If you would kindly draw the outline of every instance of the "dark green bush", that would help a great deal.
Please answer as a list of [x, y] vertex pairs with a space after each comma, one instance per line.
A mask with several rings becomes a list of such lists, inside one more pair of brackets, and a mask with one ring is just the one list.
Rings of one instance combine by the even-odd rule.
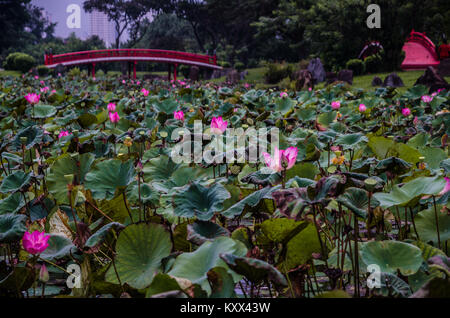
[[231, 64], [229, 62], [225, 61], [220, 61], [222, 62], [217, 63], [224, 68], [230, 68], [231, 66]]
[[35, 64], [36, 66], [36, 60], [31, 56], [27, 54], [18, 52], [16, 52], [8, 55], [4, 63], [4, 68], [7, 70], [13, 70], [20, 71], [23, 73], [28, 72]]
[[375, 73], [380, 72], [382, 65], [382, 60], [381, 56], [377, 55], [373, 55], [368, 57], [367, 57], [364, 62], [365, 68], [366, 73]]
[[38, 65], [36, 68], [37, 71], [39, 76], [46, 76], [50, 73], [50, 69], [48, 68], [44, 65]]
[[181, 65], [179, 68], [179, 72], [186, 78], [188, 78], [190, 73], [190, 67], [186, 65]]
[[237, 62], [234, 64], [234, 68], [239, 72], [241, 72], [245, 70], [245, 64], [241, 62]]
[[268, 64], [264, 75], [266, 83], [269, 84], [275, 84], [287, 77], [291, 77], [293, 70], [292, 66], [288, 64], [284, 63], [272, 63]]
[[346, 69], [352, 70], [355, 76], [356, 75], [360, 75], [364, 74], [365, 70], [365, 66], [363, 61], [359, 59], [350, 59], [346, 64]]

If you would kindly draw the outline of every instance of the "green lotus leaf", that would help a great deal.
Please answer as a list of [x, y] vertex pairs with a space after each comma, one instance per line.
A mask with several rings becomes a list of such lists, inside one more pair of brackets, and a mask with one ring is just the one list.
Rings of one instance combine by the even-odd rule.
[[226, 268], [220, 267], [216, 267], [210, 270], [209, 270], [207, 274], [208, 280], [211, 286], [212, 292], [209, 298], [236, 298], [235, 289], [235, 283], [232, 276], [228, 273]]
[[85, 188], [91, 190], [92, 194], [95, 199], [112, 199], [115, 195], [117, 189], [123, 191], [134, 179], [136, 173], [133, 165], [133, 161], [131, 160], [124, 163], [119, 160], [112, 159], [110, 160], [104, 161], [97, 164], [92, 168], [90, 172], [85, 175]]
[[[142, 203], [145, 204], [153, 203], [155, 204], [159, 202], [159, 198], [160, 194], [150, 185], [145, 183], [141, 183], [140, 188], [140, 198]], [[137, 181], [134, 181], [127, 189], [127, 199], [131, 202], [137, 204], [139, 203], [139, 189]]]
[[398, 185], [394, 186], [390, 193], [374, 193], [374, 198], [378, 200], [383, 208], [388, 208], [394, 206], [415, 206], [422, 195], [435, 195], [441, 192], [444, 188], [446, 183], [445, 179], [439, 176], [435, 177], [423, 177], [417, 178], [407, 183], [400, 187]]
[[275, 191], [279, 190], [281, 187], [280, 185], [273, 187], [266, 187], [260, 190], [254, 192], [247, 196], [243, 199], [233, 205], [226, 210], [221, 213], [223, 215], [227, 217], [227, 218], [231, 218], [237, 215], [240, 215], [244, 210], [245, 206], [249, 206], [254, 207], [263, 199], [272, 199], [271, 195]]
[[[438, 238], [436, 220], [435, 213], [433, 205], [432, 207], [426, 210], [421, 212], [415, 216], [415, 221], [418, 234], [421, 241], [426, 242], [433, 242], [434, 246], [438, 244]], [[440, 241], [444, 242], [450, 239], [450, 216], [445, 212], [441, 212], [442, 206], [436, 205], [439, 228]]]
[[73, 184], [84, 184], [86, 175], [95, 159], [94, 154], [86, 153], [78, 156], [79, 164], [79, 168], [77, 162], [77, 156], [73, 157], [69, 155], [64, 155], [56, 159], [50, 169], [50, 171], [47, 177], [47, 183], [49, 191], [58, 202], [62, 204], [69, 204], [67, 183], [68, 183], [64, 176], [67, 175], [73, 175], [74, 177]]
[[47, 248], [40, 256], [44, 259], [50, 260], [50, 261], [62, 259], [69, 256], [74, 255], [77, 250], [76, 246], [72, 242], [71, 240], [66, 237], [59, 235], [54, 234], [50, 234], [50, 237], [48, 241], [49, 246]]
[[443, 150], [439, 148], [429, 147], [424, 147], [420, 149], [419, 148], [420, 153], [425, 157], [425, 160], [424, 160], [431, 169], [439, 169], [440, 165], [442, 161], [448, 158], [448, 154]]
[[290, 98], [278, 98], [275, 102], [277, 109], [278, 110], [284, 115], [294, 108], [295, 104], [295, 101]]
[[405, 281], [401, 279], [397, 276], [390, 273], [381, 273], [380, 276], [381, 289], [381, 293], [385, 296], [399, 295], [405, 298], [411, 296], [412, 292], [410, 287]]
[[322, 125], [322, 126], [327, 127], [335, 120], [337, 116], [337, 112], [333, 111], [330, 111], [332, 112], [322, 113], [317, 116], [317, 122]]
[[272, 186], [280, 182], [281, 182], [281, 176], [277, 173], [270, 173], [268, 174], [263, 171], [259, 170], [260, 171], [253, 172], [245, 177], [241, 178], [241, 182], [245, 183], [249, 183], [263, 186], [264, 187], [270, 185]]
[[361, 249], [361, 256], [364, 262], [369, 265], [374, 264], [379, 266], [382, 273], [396, 274], [398, 269], [403, 275], [408, 276], [413, 274], [418, 271], [423, 262], [421, 249], [411, 244], [397, 241], [372, 241], [364, 244]]
[[414, 293], [410, 298], [446, 298], [446, 299], [450, 298], [450, 286], [448, 278], [435, 277], [431, 280], [427, 282], [424, 286]]
[[179, 164], [175, 164], [168, 156], [162, 156], [152, 159], [146, 164], [145, 164], [143, 169], [144, 173], [145, 180], [163, 180], [165, 181], [169, 179], [180, 166]]
[[87, 128], [92, 125], [97, 123], [97, 118], [94, 114], [86, 113], [85, 113], [80, 116], [79, 116], [77, 120], [80, 125], [84, 128]]
[[21, 239], [26, 230], [25, 224], [26, 216], [17, 214], [4, 214], [0, 216], [0, 243], [10, 243], [15, 242]]
[[13, 173], [4, 178], [1, 185], [0, 186], [0, 192], [2, 193], [6, 193], [15, 192], [19, 191], [25, 187], [30, 183], [31, 178], [31, 174], [28, 173], [28, 174], [22, 171], [17, 171]]
[[35, 105], [32, 113], [34, 118], [47, 118], [51, 117], [56, 114], [57, 110], [56, 107], [49, 105]]
[[97, 246], [101, 244], [106, 238], [108, 234], [109, 233], [113, 230], [118, 231], [126, 227], [120, 223], [116, 222], [112, 222], [105, 225], [97, 231], [92, 235], [89, 238], [85, 243], [84, 246], [88, 248], [92, 248]]
[[264, 261], [258, 259], [245, 257], [240, 257], [230, 254], [220, 254], [220, 258], [227, 263], [230, 268], [237, 273], [244, 276], [252, 282], [256, 284], [263, 282], [269, 281], [273, 282], [276, 286], [281, 287], [288, 285], [285, 277], [274, 267], [268, 263]]
[[[118, 275], [122, 284], [127, 283], [133, 288], [140, 289], [147, 287], [152, 283], [154, 277], [161, 269], [161, 261], [170, 254], [172, 247], [170, 239], [170, 235], [162, 226], [154, 224], [142, 224], [134, 224], [127, 227], [120, 233], [116, 245], [116, 252], [117, 254], [115, 263]], [[117, 284], [119, 283], [113, 266], [110, 267], [105, 276], [106, 281]]]
[[197, 221], [187, 226], [187, 239], [195, 244], [200, 245], [207, 241], [212, 241], [218, 237], [223, 236], [229, 236], [230, 234], [228, 230], [215, 223], [208, 221]]
[[149, 298], [155, 295], [167, 292], [174, 291], [182, 291], [182, 290], [177, 281], [173, 278], [166, 274], [162, 273], [158, 273], [154, 278], [152, 282], [148, 288], [147, 289], [146, 294], [146, 298]]
[[312, 163], [299, 163], [295, 165], [290, 169], [286, 171], [286, 179], [288, 180], [295, 177], [305, 178], [309, 179], [314, 180], [316, 175], [320, 172], [317, 166]]
[[400, 175], [405, 173], [410, 170], [411, 166], [412, 165], [403, 160], [395, 157], [389, 157], [391, 158], [384, 159], [378, 162], [376, 166], [375, 165], [375, 170], [379, 173], [383, 172], [388, 171], [396, 175]]
[[440, 168], [444, 169], [444, 170], [446, 174], [450, 172], [450, 158], [447, 159], [442, 161], [439, 166], [440, 166]]
[[17, 192], [10, 195], [4, 199], [0, 201], [0, 215], [5, 214], [11, 213], [15, 213], [20, 210], [24, 205], [25, 207], [25, 202], [22, 194], [18, 192]]
[[353, 149], [361, 143], [364, 142], [368, 142], [368, 138], [364, 135], [361, 133], [354, 133], [356, 134], [351, 134], [343, 135], [337, 138], [335, 142], [337, 145], [341, 145], [344, 146], [344, 149]]
[[26, 137], [27, 139], [25, 145], [25, 147], [27, 150], [32, 148], [35, 145], [41, 143], [43, 138], [44, 134], [42, 129], [37, 127], [38, 126], [30, 126], [26, 128], [19, 131], [16, 135], [11, 144], [11, 149], [15, 151], [18, 151], [22, 149], [22, 142], [21, 137]]
[[[284, 272], [304, 264], [311, 260], [313, 253], [321, 253], [321, 247], [318, 234], [316, 229], [314, 225], [310, 223], [305, 222], [304, 224], [300, 224], [301, 231], [287, 242], [285, 246], [285, 250], [286, 250], [284, 259], [277, 267], [281, 269]], [[307, 226], [303, 228], [306, 224]]]
[[210, 295], [212, 291], [209, 282], [208, 284], [207, 274], [210, 270], [216, 267], [224, 267], [233, 278], [233, 281], [236, 283], [243, 277], [233, 272], [219, 256], [221, 253], [230, 254], [243, 257], [247, 252], [245, 245], [240, 242], [227, 237], [220, 237], [212, 242], [204, 242], [195, 252], [181, 254], [176, 259], [172, 269], [168, 274], [175, 277], [189, 279], [193, 284], [198, 284]]
[[223, 203], [225, 200], [230, 198], [230, 194], [222, 185], [217, 183], [209, 187], [205, 187], [196, 182], [186, 187], [185, 190], [176, 195], [173, 200], [175, 207], [174, 211], [176, 215], [189, 218], [196, 216], [199, 220], [206, 221], [210, 220], [213, 216], [215, 212], [220, 212], [223, 208]]
[[[368, 211], [369, 199], [368, 193], [366, 190], [357, 188], [348, 188], [345, 193], [339, 196], [336, 200], [360, 217], [364, 219], [367, 218]], [[379, 204], [374, 198], [371, 202], [371, 207], [374, 208]]]

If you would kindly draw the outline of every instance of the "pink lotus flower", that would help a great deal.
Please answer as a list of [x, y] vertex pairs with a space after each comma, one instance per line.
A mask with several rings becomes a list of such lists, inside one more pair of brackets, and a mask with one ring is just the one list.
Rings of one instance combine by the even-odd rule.
[[41, 80], [40, 83], [42, 85], [46, 84], [45, 83], [45, 82]]
[[45, 93], [49, 91], [49, 87], [47, 86], [40, 89], [40, 91], [41, 93]]
[[39, 80], [39, 76], [36, 75], [36, 76], [33, 77], [37, 80], [38, 78]]
[[366, 107], [364, 104], [360, 104], [359, 107], [359, 111], [361, 112], [365, 112], [367, 108]]
[[114, 103], [109, 103], [107, 106], [108, 111], [111, 112], [115, 112], [116, 110], [116, 104]]
[[25, 250], [29, 253], [34, 255], [39, 254], [46, 250], [49, 245], [48, 242], [50, 235], [46, 235], [45, 232], [40, 232], [36, 230], [31, 235], [29, 232], [25, 232], [23, 237], [22, 239], [22, 243]]
[[120, 118], [119, 114], [117, 112], [111, 113], [113, 112], [109, 113], [109, 118], [112, 123], [116, 123], [119, 122]]
[[341, 105], [339, 101], [333, 101], [331, 104], [332, 109], [336, 110], [340, 108]]
[[414, 125], [417, 125], [419, 122], [418, 118], [416, 115], [413, 121]]
[[51, 94], [57, 93], [56, 92], [56, 90], [54, 88], [51, 92]]
[[142, 82], [138, 81], [137, 80], [136, 85], [140, 85], [141, 83]]
[[142, 88], [141, 93], [145, 96], [143, 97], [147, 97], [149, 95], [149, 91], [144, 88]]
[[311, 86], [310, 88], [309, 86], [308, 91], [311, 92], [312, 90]]
[[221, 134], [226, 131], [228, 123], [227, 121], [223, 121], [222, 117], [220, 116], [218, 117], [213, 117], [211, 123], [211, 132], [214, 134]]
[[402, 111], [403, 116], [407, 117], [408, 116], [411, 114], [411, 110], [408, 108], [403, 108]]
[[64, 131], [64, 130], [60, 132], [58, 136], [59, 139], [63, 138], [61, 137], [65, 137], [71, 134], [67, 131]]
[[433, 99], [433, 97], [431, 96], [425, 95], [421, 97], [421, 100], [425, 103], [430, 103]]
[[175, 111], [174, 114], [174, 119], [180, 120], [183, 121], [184, 119], [184, 115], [183, 111]]
[[245, 82], [244, 86], [246, 89], [250, 88], [250, 84], [246, 83]]
[[30, 93], [25, 96], [25, 99], [31, 104], [35, 104], [39, 103], [40, 97], [41, 96], [34, 93]]
[[288, 94], [285, 92], [281, 92], [280, 95], [280, 97], [284, 99], [288, 97]]
[[440, 195], [442, 195], [449, 191], [450, 191], [450, 178], [448, 177], [444, 177], [445, 181], [446, 179], [446, 184], [444, 188], [439, 194]]
[[274, 157], [272, 158], [269, 153], [264, 152], [263, 155], [264, 156], [266, 165], [275, 172], [279, 172], [283, 171], [284, 167], [288, 170], [294, 166], [297, 158], [298, 150], [296, 147], [290, 147], [285, 150], [280, 150], [275, 147], [274, 152]]
[[122, 84], [126, 84], [126, 81], [124, 80], [122, 80]]

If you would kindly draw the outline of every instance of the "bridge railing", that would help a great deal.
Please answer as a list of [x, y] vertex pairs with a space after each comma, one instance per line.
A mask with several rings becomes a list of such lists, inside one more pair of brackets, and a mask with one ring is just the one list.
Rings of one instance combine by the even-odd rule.
[[203, 55], [191, 53], [174, 51], [150, 49], [110, 49], [108, 50], [104, 50], [88, 51], [68, 53], [57, 55], [45, 55], [45, 65], [51, 65], [60, 64], [66, 62], [86, 61], [85, 60], [106, 58], [110, 59], [128, 57], [131, 61], [133, 57], [161, 58], [182, 60], [188, 62], [195, 62], [213, 65], [217, 65], [217, 61], [216, 56]]

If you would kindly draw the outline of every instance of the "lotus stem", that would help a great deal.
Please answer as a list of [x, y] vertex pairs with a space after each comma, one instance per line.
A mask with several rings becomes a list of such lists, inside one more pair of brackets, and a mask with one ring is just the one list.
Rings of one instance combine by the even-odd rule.
[[439, 228], [439, 224], [437, 208], [436, 203], [435, 197], [433, 194], [433, 201], [435, 217], [437, 233], [438, 242], [438, 246], [439, 250], [441, 248], [440, 233]]

